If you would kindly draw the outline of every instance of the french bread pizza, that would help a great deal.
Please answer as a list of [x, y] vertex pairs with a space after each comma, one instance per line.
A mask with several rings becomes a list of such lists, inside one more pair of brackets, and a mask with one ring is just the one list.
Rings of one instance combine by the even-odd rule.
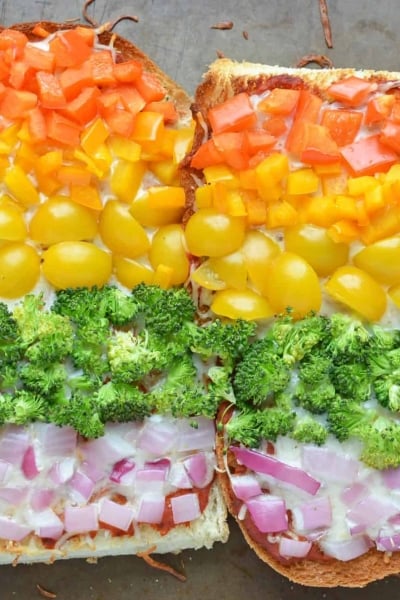
[[197, 122], [194, 145], [186, 160], [190, 213], [185, 230], [187, 247], [198, 263], [192, 263], [191, 282], [201, 303], [218, 319], [243, 319], [257, 323], [251, 343], [232, 367], [232, 395], [221, 406], [218, 416], [218, 475], [229, 511], [234, 516], [247, 542], [264, 562], [294, 582], [309, 586], [334, 587], [359, 587], [400, 571], [398, 471], [400, 466], [399, 373], [400, 210], [399, 205], [400, 166], [399, 73], [364, 71], [352, 69], [292, 69], [219, 59], [210, 66], [195, 94], [194, 113]]
[[[1, 197], [0, 202], [0, 373], [0, 563], [47, 561], [77, 557], [95, 558], [103, 555], [178, 552], [185, 548], [211, 547], [215, 541], [227, 541], [226, 509], [215, 475], [215, 433], [213, 417], [219, 400], [218, 392], [202, 384], [213, 365], [203, 351], [191, 352], [189, 335], [198, 338], [194, 304], [183, 287], [189, 272], [189, 261], [183, 249], [182, 215], [185, 209], [185, 195], [179, 180], [179, 164], [192, 142], [193, 128], [189, 97], [133, 44], [112, 33], [74, 25], [43, 22], [21, 24], [0, 30], [1, 87], [0, 92]], [[179, 339], [178, 330], [189, 329]]]

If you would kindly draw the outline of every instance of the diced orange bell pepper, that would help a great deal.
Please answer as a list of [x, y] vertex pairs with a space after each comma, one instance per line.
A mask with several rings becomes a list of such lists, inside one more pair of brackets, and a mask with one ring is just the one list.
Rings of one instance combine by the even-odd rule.
[[400, 125], [388, 119], [381, 130], [381, 133], [379, 137], [379, 141], [386, 146], [391, 149], [400, 154]]
[[395, 102], [395, 96], [392, 94], [384, 94], [380, 96], [374, 96], [368, 101], [366, 113], [364, 119], [365, 125], [370, 125], [381, 122], [389, 117]]
[[250, 155], [254, 155], [258, 153], [263, 151], [268, 152], [273, 148], [276, 143], [277, 139], [264, 130], [257, 130], [244, 131], [244, 138], [243, 142], [244, 150]]
[[[31, 68], [25, 62], [21, 61], [13, 61], [9, 68], [9, 82], [10, 86], [16, 89], [20, 89], [24, 87], [26, 73]], [[1, 79], [3, 79], [3, 70], [1, 67]]]
[[139, 112], [143, 110], [146, 105], [146, 101], [141, 95], [135, 87], [128, 85], [121, 85], [117, 87], [112, 89], [112, 92], [118, 93], [121, 101], [124, 108], [132, 113], [135, 117]]
[[47, 51], [35, 46], [26, 46], [24, 52], [23, 59], [25, 63], [36, 70], [40, 71], [44, 71], [53, 72], [55, 64], [55, 59], [54, 55], [51, 51]]
[[328, 88], [327, 93], [332, 98], [350, 106], [358, 106], [364, 103], [371, 92], [374, 88], [374, 84], [366, 80], [353, 76], [349, 77], [334, 83]]
[[356, 137], [361, 125], [363, 117], [363, 113], [352, 110], [340, 110], [328, 109], [323, 112], [321, 123], [329, 131], [331, 138], [335, 141], [338, 146], [343, 146], [352, 143]]
[[44, 176], [53, 173], [58, 170], [61, 166], [63, 161], [63, 154], [61, 150], [53, 150], [41, 155], [36, 162], [35, 169], [37, 173]]
[[132, 134], [132, 140], [139, 142], [147, 142], [156, 141], [159, 136], [164, 130], [163, 116], [159, 113], [144, 111], [137, 114], [134, 123], [134, 128]]
[[23, 90], [15, 90], [12, 88], [6, 88], [0, 102], [0, 114], [9, 119], [16, 119], [25, 117], [31, 109], [32, 110], [37, 104], [37, 96], [31, 92]]
[[132, 83], [141, 75], [142, 71], [142, 64], [137, 60], [132, 59], [126, 61], [114, 64], [114, 75], [117, 81], [125, 83]]
[[91, 174], [83, 167], [72, 165], [65, 165], [61, 166], [57, 173], [57, 177], [59, 181], [63, 184], [67, 186], [73, 185], [78, 186], [89, 186], [91, 179]]
[[281, 117], [272, 117], [264, 120], [262, 124], [262, 128], [266, 131], [273, 136], [277, 138], [285, 133], [287, 129], [287, 125], [285, 119]]
[[304, 122], [317, 123], [319, 118], [319, 114], [322, 103], [322, 99], [307, 90], [301, 90], [292, 126], [289, 132], [286, 142], [286, 149], [290, 152], [299, 155], [303, 148], [303, 126]]
[[224, 164], [224, 157], [222, 153], [218, 151], [214, 143], [213, 138], [203, 143], [195, 153], [191, 160], [191, 167], [198, 169], [202, 169], [213, 165]]
[[50, 111], [46, 116], [47, 134], [50, 139], [60, 144], [75, 147], [79, 146], [80, 140], [80, 133], [81, 129], [78, 124], [66, 118], [54, 111]]
[[72, 29], [60, 32], [49, 42], [50, 50], [54, 55], [55, 59], [55, 67], [60, 68], [73, 67], [78, 66], [88, 59], [92, 52], [92, 50], [78, 31]]
[[323, 126], [307, 122], [303, 122], [303, 139], [301, 151], [300, 153], [301, 161], [308, 164], [329, 164], [337, 162], [340, 158], [340, 156], [337, 144], [331, 138], [328, 130]]
[[105, 120], [111, 132], [118, 134], [127, 138], [131, 136], [134, 130], [135, 116], [130, 112], [126, 110], [121, 109], [117, 109], [106, 117], [105, 115]]
[[93, 120], [97, 116], [98, 110], [98, 103], [97, 101], [101, 93], [98, 87], [87, 87], [82, 89], [81, 93], [76, 97], [68, 102], [65, 107], [60, 112], [69, 119], [74, 120], [83, 125], [85, 125]]
[[350, 196], [338, 195], [335, 200], [336, 205], [338, 210], [338, 215], [340, 219], [353, 220], [357, 220], [358, 214], [356, 202], [354, 198]]
[[308, 199], [302, 211], [302, 213], [305, 218], [305, 222], [311, 223], [323, 227], [329, 227], [338, 220], [339, 216], [337, 207], [334, 198], [331, 196], [322, 196], [318, 197], [316, 196]]
[[97, 118], [94, 122], [89, 125], [88, 128], [83, 131], [81, 138], [81, 144], [83, 149], [89, 156], [93, 156], [101, 144], [103, 144], [109, 135], [109, 129], [101, 118]]
[[77, 25], [74, 30], [78, 33], [88, 46], [93, 47], [95, 40], [96, 35], [95, 30], [91, 27], [87, 26], [83, 26]]
[[368, 225], [362, 229], [361, 240], [367, 245], [380, 240], [391, 236], [399, 232], [400, 232], [400, 206], [392, 205], [384, 208], [376, 212], [372, 217]]
[[208, 112], [208, 118], [213, 131], [216, 134], [224, 132], [241, 131], [245, 130], [255, 125], [257, 119], [255, 110], [251, 104], [249, 97], [246, 93], [242, 92], [230, 98], [224, 102], [213, 107]]
[[258, 110], [276, 115], [289, 115], [296, 108], [300, 95], [300, 91], [298, 90], [275, 88], [258, 104]]
[[42, 110], [37, 106], [29, 112], [27, 117], [28, 123], [28, 127], [31, 138], [33, 143], [42, 142], [46, 141], [47, 135], [47, 127], [45, 117]]
[[146, 102], [147, 103], [163, 100], [165, 97], [166, 93], [160, 82], [158, 80], [154, 74], [143, 71], [140, 75], [135, 81], [135, 85], [139, 93]]
[[98, 189], [93, 185], [71, 185], [70, 190], [70, 198], [76, 203], [87, 207], [97, 211], [102, 210], [103, 207], [101, 198]]
[[51, 35], [49, 31], [45, 29], [43, 25], [40, 23], [38, 23], [33, 27], [32, 32], [35, 36], [42, 38], [46, 38], [50, 35]]
[[245, 138], [243, 132], [225, 132], [212, 135], [215, 146], [219, 152], [223, 155], [224, 161], [228, 166], [238, 170], [246, 169], [248, 166], [249, 156], [245, 149]]
[[62, 71], [59, 76], [60, 85], [67, 100], [71, 100], [80, 94], [82, 90], [87, 87], [94, 87], [91, 67], [89, 62], [85, 62], [80, 67], [74, 68], [68, 68]]
[[95, 85], [103, 86], [112, 85], [115, 83], [114, 68], [114, 63], [111, 51], [105, 50], [101, 50], [90, 54], [88, 61], [90, 65], [92, 74], [92, 80]]
[[20, 58], [24, 54], [24, 49], [28, 41], [28, 37], [24, 33], [14, 29], [10, 29], [6, 28], [0, 32], [0, 51], [12, 50], [13, 52], [14, 59]]
[[156, 101], [148, 103], [145, 108], [146, 111], [155, 112], [159, 112], [163, 115], [165, 123], [175, 123], [179, 116], [175, 106], [174, 102], [169, 100], [163, 100], [159, 101]]
[[243, 200], [246, 207], [247, 213], [247, 222], [250, 227], [255, 226], [261, 226], [266, 223], [267, 215], [267, 205], [265, 201], [261, 198], [259, 196], [256, 191], [252, 190], [243, 190], [242, 193]]
[[38, 82], [39, 97], [42, 107], [49, 109], [58, 109], [66, 107], [66, 100], [61, 86], [58, 79], [54, 74], [44, 71], [40, 71], [36, 73], [37, 84]]
[[349, 220], [343, 219], [332, 224], [329, 228], [327, 232], [330, 238], [336, 243], [350, 243], [354, 241], [360, 237], [360, 228], [353, 222]]

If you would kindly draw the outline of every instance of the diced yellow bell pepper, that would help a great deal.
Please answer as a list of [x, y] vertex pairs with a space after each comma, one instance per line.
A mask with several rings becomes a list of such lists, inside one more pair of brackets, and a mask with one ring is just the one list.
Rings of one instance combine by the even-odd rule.
[[22, 125], [20, 127], [17, 134], [17, 138], [21, 141], [24, 141], [29, 143], [32, 142], [32, 137], [30, 133], [27, 121], [24, 121]]
[[103, 206], [102, 202], [101, 197], [97, 188], [93, 185], [72, 185], [70, 188], [70, 196], [71, 200], [81, 205], [85, 206], [94, 210], [102, 210]]
[[228, 210], [228, 189], [223, 182], [217, 182], [211, 185], [213, 200], [213, 206], [218, 212], [222, 213], [227, 214]]
[[211, 183], [222, 182], [227, 187], [238, 187], [239, 183], [239, 179], [228, 166], [224, 165], [216, 165], [214, 166], [206, 167], [203, 171], [205, 179], [207, 183]]
[[89, 156], [93, 156], [102, 144], [105, 142], [109, 135], [109, 130], [104, 122], [101, 118], [97, 118], [94, 122], [89, 125], [87, 129], [84, 130], [81, 136], [81, 145], [83, 149]]
[[266, 221], [267, 227], [271, 229], [281, 227], [288, 227], [296, 225], [298, 222], [298, 217], [297, 212], [292, 205], [287, 202], [281, 202], [272, 204], [267, 207], [267, 214]]
[[147, 167], [146, 163], [142, 161], [132, 162], [119, 160], [115, 166], [110, 178], [110, 185], [112, 193], [116, 195], [119, 200], [129, 203], [134, 199], [141, 185], [143, 177], [146, 171]]
[[134, 126], [132, 135], [132, 139], [137, 142], [143, 142], [156, 141], [157, 139], [163, 131], [164, 125], [163, 115], [160, 113], [148, 111], [144, 111], [137, 114], [135, 118]]
[[155, 187], [150, 187], [146, 190], [148, 197], [148, 201], [150, 209], [159, 210], [161, 211], [167, 208], [173, 209], [178, 208], [184, 208], [186, 203], [185, 192], [182, 187], [174, 186], [153, 186]]
[[7, 170], [4, 176], [4, 182], [12, 196], [25, 206], [35, 205], [39, 203], [39, 194], [37, 189], [21, 167], [18, 165], [14, 165]]
[[321, 196], [317, 197], [310, 197], [306, 202], [304, 207], [301, 211], [302, 216], [301, 221], [303, 222], [307, 222], [324, 227], [328, 227], [338, 220], [339, 216], [337, 207], [334, 198], [331, 196]]
[[193, 143], [194, 131], [195, 124], [193, 120], [190, 126], [177, 130], [177, 134], [175, 140], [172, 157], [175, 164], [179, 164], [191, 149]]
[[55, 194], [59, 190], [63, 187], [63, 184], [57, 179], [55, 175], [49, 174], [43, 175], [38, 173], [36, 174], [37, 186], [40, 192], [48, 196]]
[[196, 188], [195, 193], [195, 200], [197, 209], [208, 208], [212, 207], [213, 203], [213, 194], [212, 189], [210, 185], [204, 185]]
[[271, 182], [268, 186], [258, 186], [257, 191], [262, 200], [269, 204], [279, 201], [281, 198], [283, 193], [282, 184], [278, 182], [278, 183]]
[[88, 186], [91, 180], [91, 175], [89, 171], [85, 168], [77, 165], [65, 165], [61, 166], [57, 173], [57, 178], [62, 184], [67, 185], [71, 185]]
[[368, 191], [378, 186], [380, 182], [375, 178], [371, 176], [359, 176], [361, 177], [349, 178], [348, 181], [348, 193], [352, 196], [362, 196]]
[[9, 126], [0, 133], [0, 141], [6, 144], [11, 148], [15, 146], [18, 140], [18, 132], [20, 128], [19, 122]]
[[314, 165], [314, 169], [316, 174], [319, 175], [339, 175], [342, 171], [342, 166], [340, 162], [329, 164]]
[[256, 166], [256, 174], [258, 186], [263, 187], [279, 182], [289, 174], [289, 161], [286, 155], [278, 153], [273, 153]]
[[344, 171], [337, 175], [327, 175], [321, 176], [322, 192], [326, 195], [330, 195], [347, 194], [347, 188], [348, 176]]
[[169, 266], [163, 264], [159, 264], [156, 269], [154, 274], [152, 283], [158, 286], [163, 289], [167, 289], [171, 287], [172, 283], [173, 272], [173, 268]]
[[239, 181], [240, 187], [246, 190], [256, 190], [258, 186], [256, 171], [255, 169], [246, 169], [248, 170], [239, 171]]
[[367, 245], [393, 235], [400, 232], [400, 207], [395, 205], [386, 207], [385, 211], [380, 211], [375, 215], [373, 215], [369, 224], [362, 230], [361, 239], [363, 243]]
[[150, 169], [154, 174], [162, 183], [166, 185], [170, 185], [174, 183], [177, 176], [178, 169], [176, 164], [170, 159], [165, 159], [167, 160], [154, 161], [149, 164]]
[[105, 175], [108, 171], [108, 166], [106, 170], [105, 170], [97, 166], [97, 165], [94, 159], [81, 150], [77, 149], [74, 152], [74, 158], [84, 163], [88, 172], [100, 179], [104, 178]]
[[112, 135], [108, 140], [108, 145], [110, 150], [112, 154], [118, 158], [123, 159], [129, 161], [135, 162], [139, 160], [141, 156], [141, 146], [136, 142], [125, 137], [118, 135]]
[[318, 191], [320, 180], [312, 168], [303, 168], [288, 174], [286, 190], [288, 195], [295, 195], [299, 194], [301, 195], [314, 193]]
[[174, 150], [178, 133], [179, 131], [163, 127], [160, 131], [156, 138], [153, 142], [146, 142], [144, 139], [142, 142], [144, 149], [148, 146], [150, 152], [150, 148], [154, 155], [158, 153], [162, 157], [173, 159]]
[[343, 219], [338, 221], [333, 224], [329, 228], [327, 232], [330, 238], [336, 243], [350, 243], [360, 237], [360, 231], [359, 227], [350, 220]]
[[267, 216], [267, 205], [265, 201], [259, 196], [255, 190], [242, 190], [241, 194], [246, 207], [247, 213], [247, 222], [249, 226], [260, 226], [265, 225]]
[[382, 176], [386, 182], [391, 183], [400, 180], [400, 164], [398, 163], [391, 166], [387, 173]]
[[53, 173], [58, 170], [61, 166], [63, 162], [63, 154], [61, 150], [53, 150], [55, 151], [50, 151], [38, 157], [35, 167], [36, 173], [44, 176], [48, 174]]
[[39, 157], [38, 156], [31, 144], [23, 141], [20, 144], [16, 152], [15, 163], [20, 165], [26, 172], [30, 172], [36, 164]]
[[383, 190], [383, 185], [376, 185], [365, 192], [364, 202], [366, 213], [371, 214], [379, 210], [385, 206], [386, 202], [385, 196]]
[[357, 220], [358, 214], [356, 202], [354, 198], [350, 196], [340, 195], [335, 197], [335, 203], [338, 210], [338, 216], [340, 219]]
[[233, 217], [240, 217], [247, 216], [247, 209], [241, 194], [239, 190], [235, 189], [227, 189], [227, 214]]

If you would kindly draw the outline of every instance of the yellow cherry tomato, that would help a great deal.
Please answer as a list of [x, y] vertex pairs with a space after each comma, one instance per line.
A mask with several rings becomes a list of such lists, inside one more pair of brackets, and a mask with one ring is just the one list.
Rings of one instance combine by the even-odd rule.
[[245, 289], [247, 284], [247, 271], [245, 261], [242, 252], [238, 251], [222, 257], [216, 257], [209, 259], [211, 268], [215, 271], [219, 278], [226, 283], [226, 287], [237, 289]]
[[222, 279], [212, 266], [211, 259], [207, 259], [196, 269], [191, 273], [191, 280], [195, 282], [198, 285], [209, 290], [217, 291], [218, 290], [224, 290], [227, 286], [226, 282]]
[[17, 206], [10, 201], [4, 200], [0, 200], [0, 240], [11, 241], [22, 241], [26, 238], [27, 230], [23, 213]]
[[38, 207], [29, 224], [29, 234], [32, 239], [47, 246], [64, 241], [92, 240], [97, 234], [97, 218], [90, 209], [82, 205], [76, 203], [67, 197], [60, 195], [49, 199]]
[[147, 193], [134, 200], [130, 206], [129, 211], [130, 213], [141, 225], [151, 227], [158, 227], [169, 224], [178, 223], [180, 222], [184, 211], [184, 207], [170, 207], [156, 208], [151, 205], [151, 198]]
[[99, 231], [102, 239], [106, 246], [114, 253], [130, 258], [135, 258], [146, 253], [151, 245], [144, 229], [130, 213], [128, 206], [121, 203], [115, 200], [110, 200], [105, 206], [101, 214], [99, 225]]
[[228, 289], [216, 292], [211, 305], [211, 309], [215, 314], [232, 319], [256, 320], [267, 319], [274, 315], [274, 310], [266, 299], [255, 292], [251, 290], [239, 290]]
[[353, 261], [356, 266], [370, 274], [375, 279], [382, 284], [391, 285], [400, 283], [400, 234], [392, 237], [384, 239], [369, 245], [356, 254], [353, 258]]
[[356, 267], [349, 265], [338, 268], [333, 274], [326, 284], [325, 288], [329, 295], [335, 300], [345, 305], [370, 321], [378, 321], [383, 315], [386, 309], [387, 303], [387, 299], [386, 294], [382, 287], [367, 273]]
[[305, 259], [322, 278], [330, 274], [337, 268], [347, 263], [348, 259], [349, 251], [348, 245], [343, 243], [335, 243], [328, 234], [325, 228], [310, 224], [306, 224], [288, 228], [284, 231], [284, 237], [285, 249], [298, 255]]
[[272, 259], [280, 253], [279, 245], [270, 237], [259, 231], [249, 231], [246, 235], [241, 249], [243, 254], [249, 278], [260, 293], [265, 295], [266, 285], [266, 276], [267, 268]]
[[26, 244], [16, 242], [4, 245], [0, 249], [0, 297], [10, 299], [14, 299], [22, 296], [30, 292], [36, 284], [39, 278], [40, 272], [40, 259], [34, 248]]
[[223, 214], [211, 208], [206, 208], [200, 210], [190, 217], [186, 226], [185, 235], [188, 248], [191, 254], [198, 256], [220, 257], [234, 252], [240, 248], [244, 240], [246, 223], [244, 218], [240, 217], [232, 217], [226, 214]]
[[111, 254], [88, 242], [74, 241], [56, 243], [43, 253], [43, 263], [42, 267], [44, 276], [55, 288], [60, 289], [82, 287], [102, 286], [109, 280], [112, 270], [112, 259]]
[[130, 289], [131, 289], [140, 283], [144, 283], [148, 284], [152, 283], [154, 273], [152, 269], [134, 260], [119, 256], [114, 256], [113, 259], [114, 268], [116, 277], [120, 283]]
[[150, 262], [155, 271], [160, 265], [164, 265], [173, 269], [171, 276], [171, 285], [178, 285], [185, 282], [189, 274], [189, 262], [185, 248], [183, 228], [179, 225], [167, 225], [160, 228], [153, 237], [149, 255]]
[[275, 312], [280, 313], [284, 312], [288, 309], [291, 309], [295, 318], [300, 318], [305, 316], [312, 311], [317, 311], [321, 308], [322, 297], [319, 279], [312, 267], [301, 257], [293, 253], [287, 252], [283, 252], [272, 260], [268, 269], [266, 277], [266, 296], [271, 304]]

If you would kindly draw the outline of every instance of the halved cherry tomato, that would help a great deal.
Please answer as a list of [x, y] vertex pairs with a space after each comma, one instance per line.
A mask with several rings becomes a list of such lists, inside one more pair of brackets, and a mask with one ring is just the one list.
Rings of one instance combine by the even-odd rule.
[[149, 253], [150, 262], [152, 266], [156, 271], [162, 265], [171, 269], [170, 281], [170, 285], [179, 285], [184, 283], [188, 277], [189, 273], [189, 261], [184, 243], [184, 234], [181, 225], [176, 224], [172, 224], [161, 227], [154, 235]]
[[20, 297], [30, 292], [34, 287], [39, 279], [40, 269], [40, 259], [36, 251], [32, 246], [22, 243], [17, 242], [4, 245], [0, 249], [0, 270], [1, 274], [0, 281], [0, 297], [11, 299]]
[[388, 285], [392, 285], [400, 283], [400, 235], [384, 239], [369, 245], [364, 248], [353, 257], [354, 264], [359, 268], [367, 272], [379, 282]]
[[246, 223], [244, 218], [238, 217], [231, 217], [228, 215], [219, 213], [214, 209], [202, 209], [191, 216], [186, 226], [185, 235], [188, 248], [190, 253], [196, 256], [223, 256], [239, 249], [244, 241]]
[[263, 320], [272, 317], [274, 312], [268, 301], [251, 290], [238, 290], [226, 289], [216, 293], [211, 305], [211, 309], [215, 314], [233, 319], [256, 320]]

